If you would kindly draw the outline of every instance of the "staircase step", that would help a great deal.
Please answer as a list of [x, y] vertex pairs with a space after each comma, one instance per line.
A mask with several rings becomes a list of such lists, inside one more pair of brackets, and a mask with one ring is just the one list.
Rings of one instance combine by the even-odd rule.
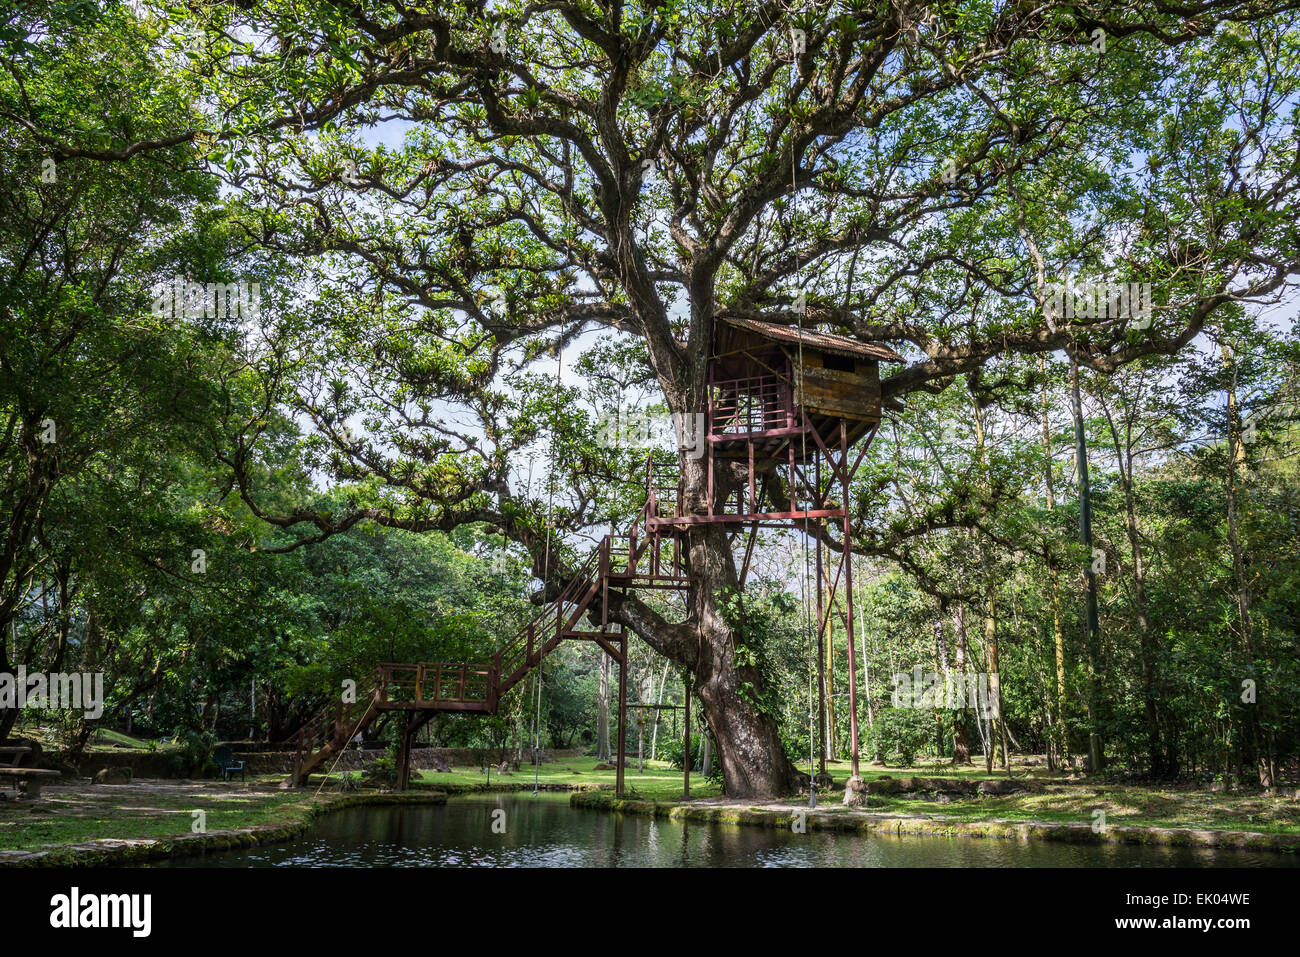
[[[633, 555], [642, 555], [647, 547], [659, 547], [656, 540], [648, 537], [638, 549], [629, 541], [627, 548], [612, 546], [614, 536], [607, 536], [595, 552], [529, 626], [517, 634], [496, 654], [497, 665], [488, 666], [488, 697], [498, 701], [535, 668], [566, 639], [621, 639], [623, 632], [581, 630], [577, 626], [614, 580], [618, 580], [618, 588], [638, 587], [638, 579], [649, 579], [643, 587], [664, 587], [664, 582], [686, 582], [686, 577], [633, 575], [627, 567], [621, 572], [612, 571], [613, 560], [606, 561], [601, 555], [615, 556], [630, 565]], [[298, 753], [299, 777], [310, 774], [341, 750], [386, 711], [469, 713], [496, 713], [495, 702], [481, 698], [459, 697], [396, 701], [386, 695], [379, 701], [385, 673], [391, 677], [393, 666], [386, 665], [376, 670], [376, 687], [369, 693], [370, 703], [355, 723], [346, 724], [350, 731], [345, 741], [332, 740]], [[433, 692], [438, 694], [443, 674], [453, 676], [448, 680], [455, 688], [455, 676], [458, 672], [464, 690], [468, 672], [484, 670], [484, 666], [466, 663], [424, 663], [402, 667], [427, 674], [430, 664], [434, 666]], [[335, 703], [304, 728], [316, 728], [311, 737], [331, 727], [339, 703]], [[499, 673], [507, 656], [513, 660], [524, 659], [507, 674]], [[530, 628], [535, 638], [531, 655], [523, 654]], [[475, 691], [482, 690], [481, 675], [475, 676]], [[343, 707], [347, 714], [353, 705]]]

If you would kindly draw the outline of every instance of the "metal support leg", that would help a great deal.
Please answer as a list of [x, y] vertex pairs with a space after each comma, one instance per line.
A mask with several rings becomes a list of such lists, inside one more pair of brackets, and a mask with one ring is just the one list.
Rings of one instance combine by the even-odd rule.
[[690, 720], [692, 691], [690, 678], [688, 674], [685, 683], [684, 708], [684, 756], [683, 760], [684, 778], [684, 799], [690, 799], [691, 746]]
[[623, 631], [620, 642], [618, 746], [617, 757], [616, 795], [622, 796], [624, 792], [624, 777], [626, 758], [626, 744], [625, 740], [626, 720], [628, 653], [628, 645], [627, 632]]
[[400, 792], [408, 789], [410, 778], [411, 744], [413, 722], [403, 719], [402, 731], [398, 759], [399, 763], [397, 788]]
[[814, 542], [816, 553], [816, 611], [818, 626], [817, 636], [818, 678], [817, 686], [818, 700], [819, 770], [823, 775], [826, 771], [826, 746], [827, 738], [825, 673], [820, 665], [825, 659], [825, 646], [824, 642], [827, 620], [834, 609], [823, 607], [824, 573], [822, 544], [819, 536]]
[[850, 508], [850, 470], [848, 456], [847, 427], [845, 419], [840, 420], [840, 442], [841, 452], [840, 475], [842, 483], [843, 519], [843, 550], [841, 554], [845, 584], [846, 626], [849, 673], [849, 692], [851, 757], [852, 777], [859, 778], [859, 747], [856, 696], [856, 664], [854, 620], [854, 593], [852, 573], [851, 525]]

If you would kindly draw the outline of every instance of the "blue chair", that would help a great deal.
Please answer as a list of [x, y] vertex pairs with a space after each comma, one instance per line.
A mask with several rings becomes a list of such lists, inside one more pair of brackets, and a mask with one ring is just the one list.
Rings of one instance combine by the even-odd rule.
[[239, 774], [241, 781], [245, 781], [245, 765], [243, 761], [237, 761], [233, 759], [233, 753], [229, 747], [224, 746], [214, 749], [214, 759], [218, 766], [223, 780], [228, 780], [235, 773]]

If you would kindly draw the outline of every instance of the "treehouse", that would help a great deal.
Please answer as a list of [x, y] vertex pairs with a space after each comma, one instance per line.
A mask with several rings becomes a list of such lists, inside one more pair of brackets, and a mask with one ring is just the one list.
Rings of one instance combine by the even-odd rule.
[[[297, 733], [293, 782], [301, 784], [338, 755], [358, 733], [392, 712], [400, 717], [399, 788], [408, 784], [412, 735], [438, 712], [497, 714], [501, 699], [564, 641], [592, 640], [619, 663], [617, 793], [623, 793], [626, 737], [628, 632], [610, 619], [610, 595], [634, 589], [689, 589], [693, 580], [683, 540], [689, 526], [726, 522], [749, 530], [738, 582], [743, 589], [759, 526], [823, 530], [836, 525], [842, 542], [850, 538], [849, 486], [882, 416], [879, 361], [903, 361], [892, 349], [839, 336], [734, 317], [718, 323], [709, 359], [706, 425], [707, 501], [684, 511], [679, 476], [662, 486], [656, 480], [653, 456], [647, 456], [646, 502], [627, 535], [610, 534], [546, 605], [485, 663], [429, 662], [380, 665], [371, 692], [336, 703]], [[825, 568], [817, 547], [816, 586], [819, 643], [834, 613], [843, 623], [848, 646], [851, 754], [855, 779], [858, 775], [852, 550], [842, 548]], [[715, 487], [715, 472], [732, 472], [723, 495]], [[690, 741], [689, 694], [686, 707], [685, 740]], [[685, 788], [689, 792], [689, 762], [685, 770]], [[714, 468], [720, 458], [728, 468]]]
[[822, 447], [841, 444], [840, 425], [844, 424], [846, 446], [851, 446], [879, 424], [882, 411], [879, 361], [902, 361], [902, 357], [885, 346], [863, 342], [840, 335], [782, 326], [746, 318], [726, 318], [717, 323], [710, 357], [707, 419], [709, 450], [714, 458], [787, 459], [803, 463]]

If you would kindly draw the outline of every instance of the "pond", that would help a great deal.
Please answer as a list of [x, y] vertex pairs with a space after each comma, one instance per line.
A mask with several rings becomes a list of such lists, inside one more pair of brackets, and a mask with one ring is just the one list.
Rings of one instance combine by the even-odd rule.
[[1080, 845], [1040, 841], [848, 834], [818, 831], [804, 833], [745, 826], [680, 822], [570, 808], [566, 794], [500, 794], [451, 798], [445, 806], [350, 808], [324, 816], [302, 837], [285, 843], [151, 863], [152, 867], [391, 866], [572, 867], [1283, 867], [1300, 865], [1296, 854], [1120, 845]]

